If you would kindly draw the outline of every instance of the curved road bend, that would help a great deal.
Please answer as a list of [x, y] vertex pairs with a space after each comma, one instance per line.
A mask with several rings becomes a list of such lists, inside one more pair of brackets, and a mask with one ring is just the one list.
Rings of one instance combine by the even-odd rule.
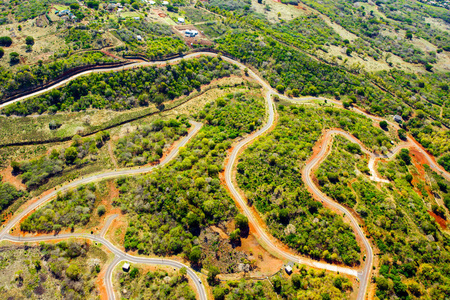
[[205, 288], [194, 271], [184, 264], [171, 260], [165, 259], [136, 257], [123, 252], [103, 237], [113, 220], [117, 215], [110, 216], [107, 220], [104, 227], [99, 235], [75, 234], [66, 234], [50, 236], [28, 237], [13, 236], [9, 235], [9, 231], [25, 216], [40, 206], [54, 198], [58, 193], [77, 186], [107, 178], [128, 175], [138, 174], [150, 172], [156, 168], [163, 166], [172, 160], [177, 154], [180, 148], [186, 145], [189, 140], [200, 130], [203, 124], [191, 121], [193, 128], [181, 141], [158, 165], [137, 169], [124, 169], [95, 175], [72, 182], [58, 189], [29, 206], [9, 222], [4, 227], [0, 233], [0, 240], [5, 240], [17, 242], [36, 242], [69, 238], [85, 238], [102, 243], [116, 256], [112, 263], [108, 266], [105, 278], [105, 282], [107, 290], [108, 299], [115, 299], [112, 283], [112, 273], [115, 266], [121, 261], [126, 260], [135, 263], [140, 263], [160, 265], [164, 265], [179, 268], [186, 267], [188, 275], [194, 282], [201, 300], [206, 300], [207, 296]]
[[7, 234], [3, 236], [3, 240], [15, 242], [36, 242], [74, 238], [82, 238], [91, 240], [105, 245], [115, 256], [114, 260], [109, 265], [106, 271], [105, 278], [105, 284], [106, 286], [108, 299], [115, 299], [112, 281], [112, 276], [114, 268], [122, 261], [127, 261], [133, 263], [137, 263], [157, 265], [162, 265], [177, 268], [179, 269], [183, 267], [187, 269], [187, 274], [193, 281], [199, 293], [200, 300], [207, 300], [207, 296], [205, 288], [200, 279], [192, 269], [182, 263], [170, 259], [152, 258], [139, 257], [128, 254], [119, 249], [103, 237], [98, 235], [78, 234], [65, 234], [48, 236], [26, 237], [18, 237]]
[[30, 205], [19, 214], [14, 217], [11, 221], [6, 224], [0, 232], [0, 240], [23, 218], [28, 214], [40, 206], [57, 196], [58, 193], [63, 192], [69, 189], [74, 188], [80, 185], [114, 177], [147, 173], [165, 165], [173, 159], [177, 154], [180, 148], [186, 145], [189, 140], [199, 131], [203, 124], [201, 123], [190, 121], [193, 126], [193, 128], [169, 154], [157, 165], [142, 168], [126, 169], [120, 169], [116, 171], [111, 171], [94, 175], [71, 182], [52, 192]]
[[[265, 81], [251, 70], [249, 70], [249, 75], [253, 78], [268, 91], [266, 96], [268, 105], [269, 119], [266, 125], [255, 133], [239, 143], [232, 153], [229, 163], [226, 167], [226, 182], [235, 198], [242, 206], [250, 221], [256, 223], [247, 205], [235, 189], [231, 180], [231, 168], [237, 158], [237, 154], [243, 146], [268, 130], [273, 123], [274, 115], [273, 106], [273, 102], [270, 96], [271, 93], [277, 95], [283, 99], [296, 101], [300, 102], [318, 99], [340, 104], [337, 100], [317, 97], [291, 98], [281, 95], [276, 91]], [[370, 268], [365, 267], [363, 271], [358, 273], [351, 269], [309, 260], [295, 256], [289, 253], [279, 249], [271, 242], [267, 234], [259, 227], [255, 226], [258, 232], [265, 241], [268, 246], [287, 259], [300, 262], [308, 265], [333, 271], [337, 271], [356, 276], [358, 275], [364, 279], [361, 283], [358, 299], [363, 299], [368, 284]], [[36, 96], [62, 86], [68, 82], [82, 76], [93, 73], [117, 71], [121, 71], [132, 68], [171, 63], [177, 62], [183, 59], [188, 59], [202, 55], [213, 56], [217, 56], [217, 54], [206, 52], [199, 52], [162, 62], [140, 62], [120, 67], [87, 71], [83, 72], [41, 91], [30, 94], [0, 105], [0, 109], [12, 103]], [[124, 175], [128, 175], [151, 171], [154, 167], [144, 169], [128, 170], [113, 172], [92, 176], [87, 179], [82, 179], [74, 182], [58, 190], [59, 191], [103, 178]], [[439, 172], [444, 176], [449, 179], [450, 175], [442, 169], [428, 153], [422, 149], [420, 149], [430, 164], [431, 168]], [[11, 221], [0, 233], [0, 240], [4, 237], [15, 224], [20, 220], [22, 216], [18, 216]], [[243, 64], [222, 55], [222, 59], [238, 66], [242, 69], [247, 68]], [[382, 118], [369, 115], [355, 107], [353, 110], [370, 118], [376, 121], [382, 120]], [[27, 212], [31, 211], [49, 199], [46, 195], [47, 200], [31, 205]], [[360, 235], [361, 239], [367, 242], [365, 235], [360, 230], [356, 233]], [[420, 148], [414, 140], [408, 137], [408, 141], [413, 142], [416, 146]], [[353, 218], [352, 215], [347, 213], [348, 218]], [[371, 249], [367, 248], [367, 253], [371, 253]], [[334, 203], [335, 206], [342, 207], [338, 204]], [[314, 183], [310, 186], [314, 189]], [[358, 223], [353, 219], [352, 222]], [[366, 263], [366, 266], [370, 265]]]
[[[265, 126], [239, 143], [233, 152], [229, 163], [226, 167], [226, 181], [233, 195], [243, 208], [250, 221], [257, 225], [253, 216], [246, 204], [236, 190], [231, 180], [231, 169], [237, 158], [237, 154], [243, 146], [268, 130], [272, 125], [274, 121], [274, 104], [271, 97], [271, 93], [275, 94], [284, 99], [291, 99], [274, 91], [269, 84], [251, 70], [249, 70], [249, 75], [253, 78], [267, 91], [266, 98], [268, 108], [269, 116], [268, 120]], [[267, 244], [274, 251], [287, 259], [311, 266], [336, 272], [340, 272], [354, 276], [358, 275], [357, 271], [347, 268], [319, 262], [293, 255], [277, 248], [270, 239], [263, 229], [255, 226], [260, 236]], [[9, 104], [26, 99], [65, 85], [66, 83], [79, 77], [93, 73], [117, 71], [121, 71], [132, 68], [163, 64], [160, 62], [140, 62], [129, 65], [115, 68], [86, 71], [58, 83], [44, 90], [21, 97], [0, 105], [0, 109]], [[88, 178], [75, 181], [59, 189], [58, 192], [83, 184], [105, 178], [109, 177], [134, 174], [151, 171], [155, 167], [151, 167], [146, 169], [139, 169], [110, 172], [103, 174], [95, 175]], [[23, 218], [27, 214], [55, 196], [57, 192], [53, 192], [31, 205], [23, 212], [6, 225], [0, 233], [0, 240], [5, 237], [13, 226]], [[178, 58], [166, 61], [164, 64], [177, 62], [178, 61], [202, 55], [217, 56], [217, 54], [206, 52], [202, 52], [188, 55], [182, 58]], [[238, 66], [242, 69], [246, 68], [245, 65], [230, 58], [222, 56], [222, 59]], [[307, 101], [318, 98], [315, 97], [297, 99], [300, 101]], [[359, 288], [365, 293], [367, 283]], [[365, 235], [360, 237], [365, 240]]]

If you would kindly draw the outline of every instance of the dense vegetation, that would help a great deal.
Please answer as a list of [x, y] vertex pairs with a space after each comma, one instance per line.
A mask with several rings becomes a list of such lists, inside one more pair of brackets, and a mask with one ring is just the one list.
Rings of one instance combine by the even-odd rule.
[[168, 273], [167, 271], [161, 270], [144, 272], [141, 268], [132, 267], [131, 271], [126, 273], [121, 271], [117, 275], [120, 287], [119, 289], [122, 299], [152, 299], [157, 300], [174, 299], [196, 300], [196, 294], [189, 285], [185, 267], [177, 272]]
[[344, 263], [350, 265], [359, 263], [359, 248], [351, 228], [343, 222], [341, 218], [329, 210], [323, 207], [321, 203], [314, 200], [306, 189], [302, 182], [300, 171], [304, 162], [312, 154], [312, 146], [322, 134], [322, 130], [326, 128], [339, 127], [354, 134], [363, 140], [373, 148], [386, 147], [389, 140], [380, 129], [373, 127], [370, 120], [348, 111], [331, 108], [312, 108], [291, 106], [291, 107], [280, 106], [280, 120], [275, 130], [266, 137], [260, 139], [246, 150], [237, 166], [237, 178], [239, 185], [245, 192], [249, 203], [255, 206], [263, 216], [273, 235], [301, 253], [316, 258], [323, 258], [329, 261]]
[[62, 229], [79, 227], [88, 223], [94, 210], [97, 199], [96, 193], [97, 187], [94, 183], [87, 186], [81, 186], [75, 190], [66, 192], [63, 194], [59, 194], [56, 199], [47, 204], [33, 213], [20, 224], [21, 231], [40, 232], [58, 232]]
[[294, 267], [294, 273], [288, 278], [284, 277], [283, 274], [279, 273], [269, 279], [270, 283], [266, 281], [256, 281], [246, 280], [221, 282], [220, 285], [213, 289], [214, 300], [250, 299], [252, 300], [263, 299], [291, 299], [349, 299], [349, 293], [352, 289], [352, 283], [346, 278], [338, 275], [326, 274], [324, 270], [320, 271], [316, 271], [313, 269], [307, 269], [302, 265], [298, 267]]
[[38, 247], [20, 246], [3, 246], [0, 250], [3, 259], [0, 264], [1, 274], [0, 288], [4, 299], [31, 299], [40, 298], [45, 299], [56, 298], [75, 299], [98, 299], [100, 292], [97, 288], [96, 280], [102, 267], [107, 259], [107, 254], [100, 249], [85, 242], [62, 241], [56, 244], [41, 243]]
[[[379, 273], [376, 278], [377, 288], [376, 294], [379, 299], [391, 299], [395, 297], [402, 299], [426, 298], [443, 299], [449, 292], [450, 280], [449, 265], [450, 267], [449, 236], [442, 231], [431, 215], [431, 211], [440, 218], [447, 219], [446, 211], [435, 199], [450, 199], [449, 192], [450, 184], [426, 166], [419, 166], [425, 170], [420, 172], [415, 166], [408, 150], [403, 148], [394, 159], [387, 162], [379, 162], [379, 173], [393, 182], [380, 189], [357, 169], [362, 171], [358, 156], [348, 149], [349, 142], [341, 138], [336, 138], [332, 152], [318, 169], [319, 185], [322, 190], [339, 201], [344, 202], [355, 209], [363, 219], [380, 253]], [[337, 173], [330, 178], [330, 173]], [[424, 179], [420, 174], [426, 174]]]
[[205, 106], [204, 110], [199, 113], [198, 118], [207, 122], [193, 140], [180, 150], [178, 158], [167, 166], [161, 169], [157, 169], [154, 173], [134, 178], [122, 178], [117, 181], [120, 193], [120, 199], [116, 202], [124, 212], [128, 212], [130, 221], [126, 231], [124, 243], [125, 249], [135, 249], [144, 254], [168, 255], [182, 253], [194, 263], [200, 263], [202, 259], [202, 249], [194, 243], [197, 237], [206, 226], [229, 220], [234, 217], [237, 211], [235, 206], [225, 189], [220, 183], [218, 174], [222, 167], [224, 159], [233, 140], [243, 134], [248, 133], [260, 126], [264, 117], [264, 107], [261, 97], [249, 94], [231, 94], [224, 98], [220, 98]]
[[157, 120], [148, 126], [139, 127], [134, 131], [124, 137], [120, 138], [115, 149], [115, 154], [120, 164], [128, 167], [150, 163], [154, 163], [160, 159], [166, 149], [182, 136], [187, 134], [187, 129], [190, 125], [185, 118], [177, 120], [175, 119], [171, 119], [167, 121], [161, 120]]
[[117, 72], [91, 74], [72, 81], [62, 88], [28, 100], [14, 103], [4, 108], [1, 113], [8, 115], [28, 115], [34, 113], [65, 111], [79, 111], [91, 108], [121, 110], [142, 106], [146, 106], [152, 103], [159, 105], [165, 101], [170, 100], [190, 92], [204, 84], [210, 83], [212, 79], [228, 76], [238, 71], [236, 66], [230, 64], [216, 57], [205, 56], [197, 59], [185, 60], [174, 66], [170, 65], [161, 68], [149, 67]]
[[302, 95], [327, 95], [339, 98], [345, 95], [346, 102], [362, 104], [371, 112], [377, 114], [382, 114], [393, 112], [398, 106], [403, 107], [405, 105], [371, 84], [366, 82], [363, 86], [364, 78], [354, 75], [342, 68], [328, 65], [317, 61], [299, 51], [284, 45], [270, 37], [255, 33], [240, 33], [226, 36], [217, 40], [218, 48], [225, 51], [258, 69], [263, 77], [275, 88], [280, 92], [295, 96]]
[[18, 190], [13, 186], [11, 184], [7, 183], [0, 182], [0, 213], [2, 212], [8, 207], [15, 201], [21, 197], [25, 195], [26, 194], [22, 191]]
[[333, 149], [326, 159], [320, 166], [315, 175], [322, 190], [329, 196], [335, 200], [352, 208], [356, 203], [356, 198], [349, 186], [352, 179], [356, 177], [356, 173], [370, 175], [370, 171], [368, 167], [368, 159], [362, 154], [360, 145], [351, 143], [348, 140], [341, 136], [335, 136], [333, 144]]
[[115, 33], [121, 40], [125, 42], [127, 46], [126, 48], [120, 47], [115, 50], [126, 50], [123, 54], [132, 55], [136, 53], [145, 56], [150, 59], [157, 59], [165, 56], [184, 52], [188, 50], [188, 48], [182, 39], [176, 36], [170, 27], [164, 24], [143, 22], [129, 18], [123, 21], [122, 26], [115, 24], [112, 26], [119, 28]]
[[16, 162], [11, 162], [15, 173], [21, 173], [20, 177], [22, 182], [26, 184], [28, 189], [36, 189], [44, 183], [50, 178], [59, 175], [67, 168], [78, 168], [86, 164], [92, 160], [95, 160], [99, 150], [109, 138], [109, 132], [105, 132], [101, 131], [92, 137], [82, 138], [78, 135], [73, 137], [73, 141], [70, 147], [65, 148], [58, 150], [54, 149], [50, 154], [39, 158], [28, 161]]
[[40, 63], [33, 66], [28, 66], [26, 65], [18, 67], [17, 71], [14, 73], [9, 70], [4, 68], [0, 68], [0, 81], [1, 85], [0, 90], [3, 95], [16, 90], [27, 88], [47, 82], [62, 74], [66, 71], [72, 68], [85, 65], [113, 62], [115, 60], [99, 52], [86, 52], [82, 53], [70, 55], [68, 53], [54, 56], [55, 61], [47, 64]]
[[[8, 5], [13, 5], [12, 10], [16, 19], [21, 22], [30, 19], [32, 19], [47, 12], [51, 5], [52, 4], [63, 4], [68, 5], [72, 3], [76, 2], [76, 0], [34, 0], [24, 1], [14, 0], [12, 1], [8, 1]], [[7, 6], [6, 1], [1, 4]]]
[[[370, 46], [376, 50], [381, 50], [393, 53], [401, 57], [406, 61], [418, 63], [434, 63], [435, 59], [436, 53], [431, 51], [427, 52], [420, 50], [411, 43], [412, 36], [425, 39], [439, 47], [447, 46], [450, 39], [450, 35], [446, 32], [431, 26], [425, 22], [425, 18], [439, 14], [438, 17], [444, 19], [445, 13], [442, 14], [445, 10], [434, 8], [427, 6], [426, 9], [421, 5], [416, 2], [404, 1], [390, 1], [385, 3], [378, 1], [375, 7], [368, 4], [362, 3], [359, 5], [344, 0], [336, 1], [327, 0], [320, 3], [309, 0], [305, 0], [304, 2], [314, 8], [327, 15], [334, 21], [361, 38], [364, 42], [365, 47], [361, 47], [365, 50]], [[395, 33], [399, 33], [400, 30], [404, 30], [406, 34], [400, 38], [396, 38]], [[394, 35], [389, 34], [394, 30]], [[411, 36], [407, 34], [411, 32]], [[446, 18], [448, 18], [448, 12]]]

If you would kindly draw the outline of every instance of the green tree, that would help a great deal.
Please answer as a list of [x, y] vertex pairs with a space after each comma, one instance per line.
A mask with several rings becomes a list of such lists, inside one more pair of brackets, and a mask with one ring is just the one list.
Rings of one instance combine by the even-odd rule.
[[280, 84], [276, 86], [277, 91], [280, 93], [284, 93], [285, 89], [285, 86], [281, 84]]
[[106, 209], [104, 205], [100, 205], [97, 209], [97, 212], [99, 216], [101, 216], [105, 214], [106, 210]]
[[1, 46], [0, 48], [0, 57], [1, 59], [4, 55], [4, 50]]
[[405, 180], [410, 183], [412, 182], [413, 176], [409, 173], [405, 175]]
[[407, 136], [406, 135], [406, 131], [403, 129], [399, 129], [398, 131], [398, 135], [401, 140], [406, 140]]
[[78, 153], [77, 148], [73, 147], [69, 147], [66, 149], [64, 154], [65, 156], [66, 163], [70, 164], [75, 163], [73, 162], [77, 159]]
[[239, 228], [237, 229], [236, 229], [230, 233], [229, 238], [231, 242], [236, 242], [240, 241], [240, 234], [241, 232]]
[[19, 53], [15, 52], [11, 52], [10, 55], [10, 63], [13, 64], [18, 63], [19, 61], [19, 57], [20, 57]]
[[300, 288], [302, 283], [301, 280], [301, 275], [299, 274], [293, 274], [291, 280], [292, 284], [294, 288], [298, 289]]
[[244, 230], [248, 228], [248, 218], [244, 215], [239, 213], [239, 214], [236, 215], [235, 220], [235, 224], [236, 228], [239, 228], [240, 230]]
[[27, 45], [31, 45], [31, 46], [35, 44], [35, 41], [33, 37], [31, 36], [27, 36], [25, 40], [25, 41]]
[[68, 277], [73, 280], [78, 280], [80, 276], [81, 272], [80, 268], [75, 264], [71, 264], [66, 270], [66, 272], [65, 272]]
[[12, 39], [10, 37], [6, 36], [2, 36], [1, 38], [0, 36], [0, 46], [4, 46], [8, 47], [11, 46], [12, 43]]
[[409, 154], [410, 154], [408, 149], [401, 149], [400, 153], [399, 154], [399, 158], [403, 161], [404, 161], [406, 165], [412, 164], [411, 163], [411, 159]]
[[202, 255], [202, 251], [200, 247], [201, 246], [194, 246], [191, 250], [189, 254], [189, 260], [193, 263], [198, 264], [200, 261]]
[[387, 130], [388, 126], [388, 123], [384, 120], [382, 121], [380, 121], [379, 124], [382, 129]]
[[131, 271], [130, 273], [130, 277], [133, 279], [137, 277], [139, 274], [139, 268], [138, 270], [135, 266]]
[[70, 5], [70, 9], [74, 10], [78, 10], [80, 7], [81, 6], [77, 3], [71, 3]]
[[199, 216], [195, 213], [191, 211], [186, 215], [187, 222], [190, 228], [196, 228], [200, 225], [200, 221]]
[[220, 272], [219, 268], [215, 266], [211, 266], [208, 271], [208, 278], [207, 276], [208, 283], [212, 286], [216, 285], [217, 283], [216, 277]]
[[225, 289], [219, 286], [220, 287], [215, 287], [213, 291], [213, 295], [215, 300], [224, 300], [225, 298], [226, 293]]

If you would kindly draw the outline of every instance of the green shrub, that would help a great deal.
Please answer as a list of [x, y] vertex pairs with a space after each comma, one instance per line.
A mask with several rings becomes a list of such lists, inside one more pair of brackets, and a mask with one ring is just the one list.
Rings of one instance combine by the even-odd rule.
[[0, 46], [4, 46], [8, 47], [11, 46], [12, 43], [12, 39], [10, 37], [6, 36], [1, 36], [0, 39]]

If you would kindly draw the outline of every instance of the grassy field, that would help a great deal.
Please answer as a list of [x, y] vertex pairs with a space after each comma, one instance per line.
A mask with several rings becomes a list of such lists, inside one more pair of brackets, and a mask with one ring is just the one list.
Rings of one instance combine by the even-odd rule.
[[[107, 255], [100, 247], [79, 242], [66, 241], [59, 244], [43, 244], [39, 246], [3, 245], [0, 249], [2, 260], [0, 264], [0, 282], [3, 299], [65, 299], [69, 298], [98, 299], [99, 293], [96, 282], [98, 274], [108, 259]], [[73, 247], [68, 250], [67, 245]]]

